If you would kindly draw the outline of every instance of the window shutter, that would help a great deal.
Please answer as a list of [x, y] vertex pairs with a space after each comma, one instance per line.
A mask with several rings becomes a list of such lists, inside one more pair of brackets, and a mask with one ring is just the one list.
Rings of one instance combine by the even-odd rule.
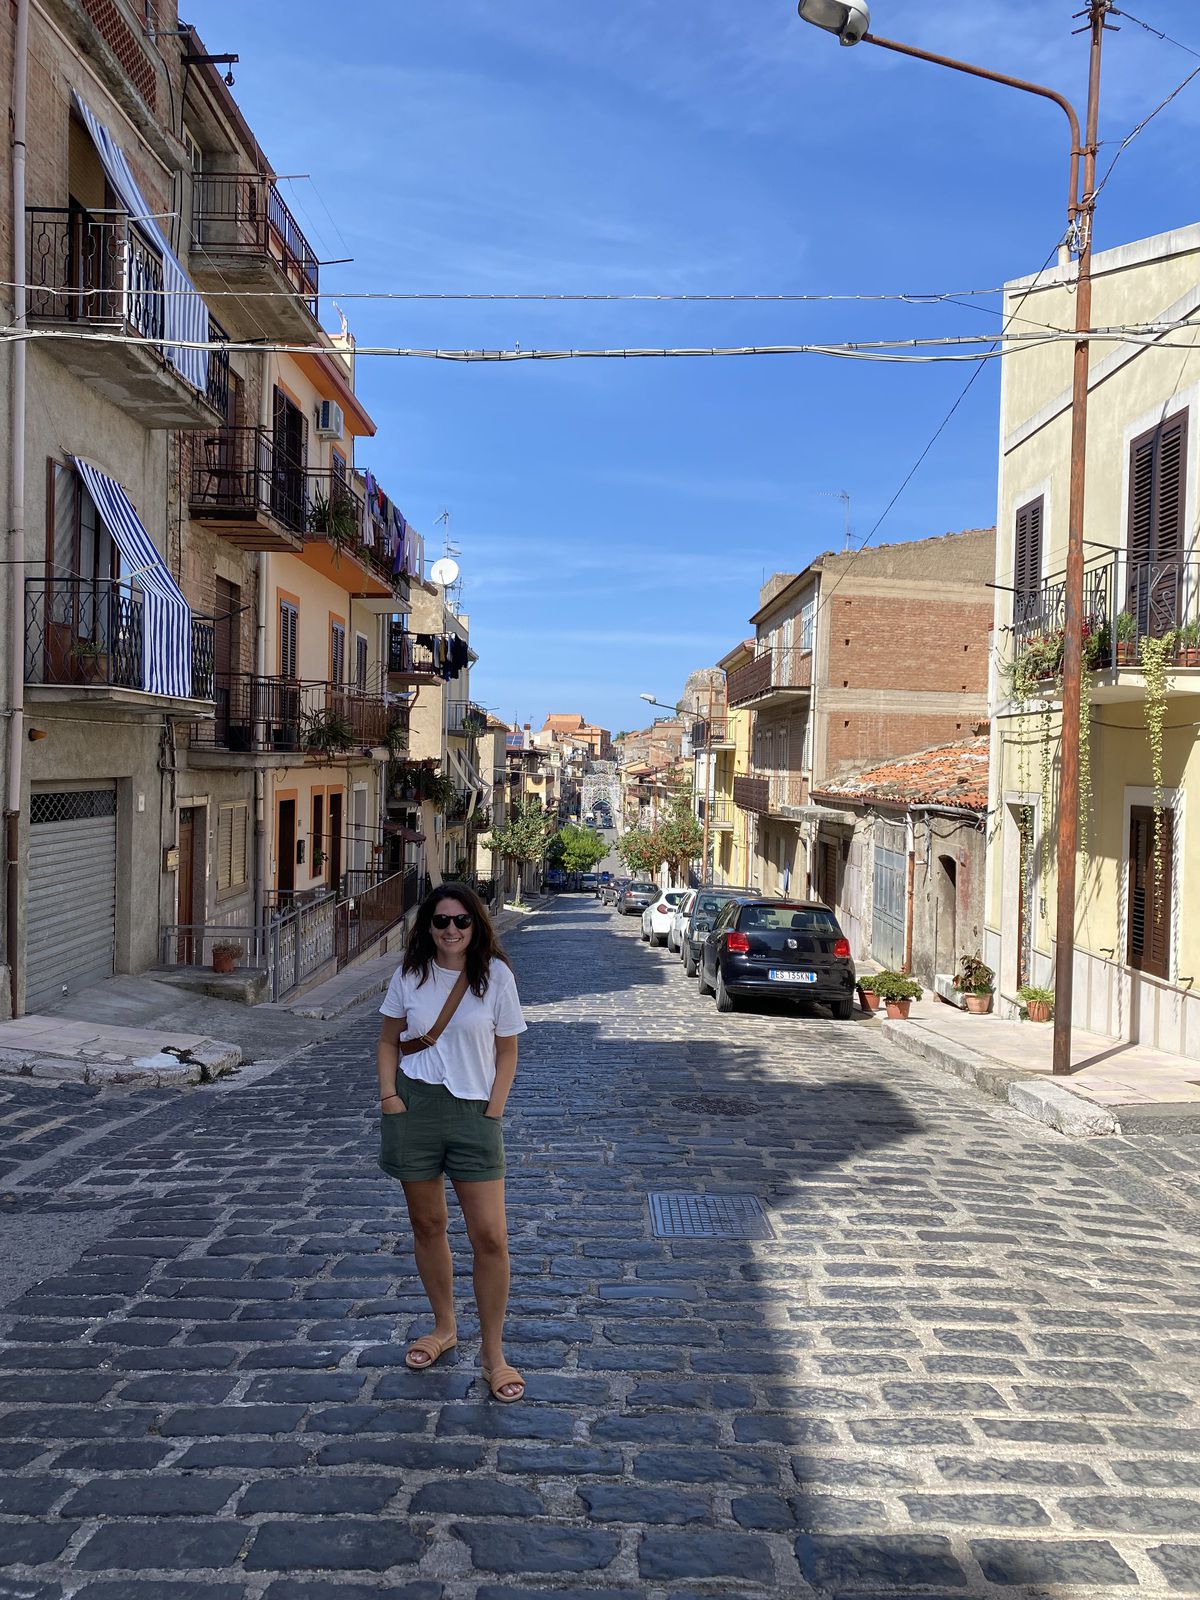
[[1017, 510], [1014, 543], [1014, 571], [1013, 586], [1019, 595], [1038, 591], [1041, 581], [1042, 551], [1043, 499], [1040, 498]]
[[231, 840], [230, 887], [243, 887], [247, 880], [248, 814], [248, 805], [241, 804], [231, 808]]
[[233, 836], [232, 821], [233, 806], [220, 806], [218, 814], [217, 854], [217, 886], [218, 892], [228, 889], [231, 885], [232, 840]]
[[285, 678], [295, 678], [297, 673], [298, 612], [295, 606], [286, 601], [281, 601], [279, 625], [280, 629], [280, 675]]
[[1182, 556], [1184, 541], [1185, 462], [1186, 458], [1187, 413], [1183, 412], [1165, 423], [1159, 431], [1158, 463], [1154, 528], [1154, 560], [1160, 562], [1176, 561]]
[[368, 640], [361, 635], [356, 635], [356, 680], [358, 688], [361, 692], [366, 692], [368, 681]]
[[1133, 968], [1164, 979], [1169, 978], [1171, 934], [1173, 811], [1165, 808], [1162, 814], [1163, 844], [1161, 867], [1156, 858], [1153, 808], [1135, 806], [1131, 811], [1129, 856], [1128, 933], [1128, 964]]
[[338, 623], [332, 623], [331, 628], [331, 682], [341, 686], [345, 680], [345, 627]]
[[1153, 555], [1154, 533], [1154, 458], [1157, 432], [1135, 441], [1131, 447], [1130, 478], [1130, 499], [1127, 543], [1129, 560], [1132, 567], [1149, 562]]

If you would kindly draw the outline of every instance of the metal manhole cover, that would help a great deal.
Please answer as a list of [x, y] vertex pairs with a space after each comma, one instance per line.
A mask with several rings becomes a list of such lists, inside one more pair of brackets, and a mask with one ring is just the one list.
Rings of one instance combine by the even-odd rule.
[[757, 1109], [751, 1102], [731, 1097], [708, 1094], [675, 1097], [671, 1103], [677, 1110], [703, 1115], [730, 1117], [739, 1117], [751, 1115]]
[[669, 1238], [719, 1238], [753, 1240], [774, 1239], [774, 1231], [759, 1201], [752, 1195], [714, 1195], [680, 1192], [649, 1193], [652, 1224], [655, 1236]]

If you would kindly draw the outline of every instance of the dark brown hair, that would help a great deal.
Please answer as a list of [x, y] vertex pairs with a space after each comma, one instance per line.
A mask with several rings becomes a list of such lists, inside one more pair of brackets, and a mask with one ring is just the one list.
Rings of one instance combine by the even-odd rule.
[[466, 956], [466, 972], [471, 992], [481, 999], [487, 991], [492, 960], [498, 959], [509, 965], [508, 958], [498, 942], [484, 903], [472, 888], [460, 883], [447, 880], [429, 892], [421, 903], [407, 940], [402, 966], [404, 974], [418, 974], [421, 984], [428, 980], [436, 951], [432, 933], [432, 918], [441, 902], [452, 899], [458, 901], [473, 918], [471, 937]]

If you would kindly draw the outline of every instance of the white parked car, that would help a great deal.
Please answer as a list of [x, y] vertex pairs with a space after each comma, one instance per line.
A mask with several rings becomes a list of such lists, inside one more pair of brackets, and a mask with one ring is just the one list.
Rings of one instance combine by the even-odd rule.
[[682, 930], [687, 921], [697, 891], [689, 888], [673, 910], [668, 930], [667, 945], [670, 950], [680, 954]]
[[666, 945], [671, 921], [676, 908], [688, 891], [680, 889], [662, 891], [642, 913], [642, 941], [660, 945]]

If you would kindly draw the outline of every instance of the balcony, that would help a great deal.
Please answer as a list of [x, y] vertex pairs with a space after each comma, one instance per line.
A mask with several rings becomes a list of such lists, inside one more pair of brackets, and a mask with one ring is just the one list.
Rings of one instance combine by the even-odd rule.
[[[1094, 674], [1090, 698], [1098, 702], [1138, 701], [1145, 697], [1145, 664], [1148, 640], [1162, 640], [1167, 669], [1166, 692], [1169, 697], [1200, 695], [1200, 564], [1186, 561], [1130, 563], [1121, 551], [1089, 562], [1084, 570], [1084, 666]], [[1045, 580], [1038, 589], [1014, 595], [1012, 666], [1010, 670], [1014, 698], [1026, 698], [1040, 690], [1053, 697], [1061, 678], [1065, 611], [1065, 580], [1061, 574]]]
[[114, 701], [157, 711], [187, 708], [195, 714], [198, 702], [214, 701], [214, 625], [210, 618], [191, 616], [192, 693], [188, 700], [147, 690], [143, 595], [129, 586], [106, 580], [28, 578], [25, 583], [25, 686], [44, 692], [38, 698], [81, 702]]
[[252, 333], [271, 340], [308, 342], [318, 326], [319, 267], [317, 258], [272, 178], [263, 174], [209, 171], [193, 177], [193, 243], [188, 265], [199, 288], [212, 291], [247, 291], [247, 300], [228, 299], [230, 317], [235, 314], [246, 322], [238, 333]]
[[[390, 705], [381, 697], [329, 682], [239, 674], [215, 674], [216, 717], [212, 722], [194, 725], [190, 741], [191, 754], [203, 766], [257, 766], [297, 764], [311, 758], [324, 763], [368, 758], [397, 737], [392, 731], [399, 708]], [[278, 758], [295, 757], [294, 763]]]
[[724, 799], [715, 799], [711, 801], [701, 797], [698, 802], [698, 818], [702, 825], [707, 821], [710, 831], [727, 831], [733, 828], [735, 808], [734, 802]]
[[748, 664], [728, 674], [726, 688], [728, 704], [732, 706], [750, 705], [759, 710], [784, 705], [810, 693], [812, 684], [812, 654], [810, 650], [767, 649]]
[[734, 777], [733, 803], [742, 810], [761, 816], [791, 817], [808, 805], [808, 784], [802, 774], [794, 772], [772, 773], [774, 774]]
[[[54, 338], [44, 346], [76, 376], [148, 428], [193, 430], [211, 427], [224, 406], [229, 382], [228, 354], [220, 350], [209, 352], [207, 392], [201, 394], [167, 360], [164, 341], [164, 289], [162, 260], [123, 211], [89, 212], [79, 207], [61, 208], [30, 207], [26, 210], [28, 317], [31, 323], [84, 334], [131, 335], [148, 343], [129, 343], [83, 338]], [[210, 339], [224, 341], [224, 331], [210, 318]]]
[[710, 719], [699, 719], [692, 724], [691, 733], [691, 742], [694, 751], [699, 752], [708, 750], [729, 749], [734, 747], [732, 728], [725, 714], [720, 712]]
[[434, 653], [428, 644], [419, 642], [398, 619], [392, 621], [390, 636], [388, 666], [389, 679], [395, 678], [401, 682], [417, 684], [440, 681], [442, 675], [437, 665]]
[[274, 447], [269, 431], [255, 427], [230, 427], [192, 438], [192, 462], [189, 479], [189, 512], [192, 520], [244, 550], [298, 553], [303, 549], [303, 509], [291, 491], [287, 471], [276, 472]]
[[408, 602], [408, 578], [393, 572], [386, 553], [363, 543], [361, 533], [364, 505], [357, 488], [337, 471], [290, 468], [276, 453], [275, 477], [280, 514], [302, 524], [304, 542], [301, 560], [376, 613], [386, 614], [399, 609], [397, 601]]
[[488, 714], [485, 708], [473, 702], [456, 700], [448, 700], [446, 704], [446, 730], [449, 735], [469, 739], [476, 739], [486, 730]]

